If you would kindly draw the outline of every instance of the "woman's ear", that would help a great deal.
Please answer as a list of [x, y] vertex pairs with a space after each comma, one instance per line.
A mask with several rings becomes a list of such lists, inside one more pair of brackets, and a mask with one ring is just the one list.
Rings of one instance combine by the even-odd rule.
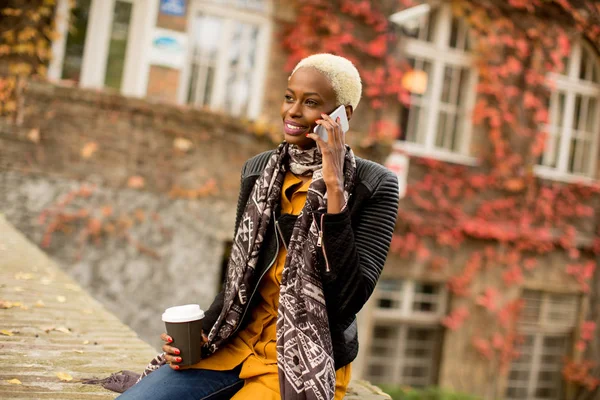
[[353, 107], [350, 105], [346, 105], [345, 108], [347, 116], [347, 119], [350, 121], [353, 114]]

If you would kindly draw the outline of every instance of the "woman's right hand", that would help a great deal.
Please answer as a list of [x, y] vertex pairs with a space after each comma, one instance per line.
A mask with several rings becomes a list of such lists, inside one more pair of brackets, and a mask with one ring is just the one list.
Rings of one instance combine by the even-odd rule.
[[[183, 361], [182, 360], [179, 349], [170, 345], [173, 341], [173, 339], [165, 333], [162, 333], [160, 337], [166, 343], [161, 347], [165, 354], [165, 358], [171, 368], [175, 370], [181, 370], [190, 367], [183, 367], [177, 364]], [[202, 332], [202, 345], [208, 341], [207, 336]]]

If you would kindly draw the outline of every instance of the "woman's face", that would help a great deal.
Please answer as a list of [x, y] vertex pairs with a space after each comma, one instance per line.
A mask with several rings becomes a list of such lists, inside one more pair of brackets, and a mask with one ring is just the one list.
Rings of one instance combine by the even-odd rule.
[[285, 139], [289, 144], [294, 144], [303, 149], [307, 149], [316, 145], [315, 141], [306, 137], [307, 133], [313, 132], [317, 119], [322, 119], [321, 114], [328, 114], [334, 111], [336, 107], [336, 96], [330, 81], [321, 73], [314, 68], [306, 67], [297, 70], [290, 78], [281, 109]]

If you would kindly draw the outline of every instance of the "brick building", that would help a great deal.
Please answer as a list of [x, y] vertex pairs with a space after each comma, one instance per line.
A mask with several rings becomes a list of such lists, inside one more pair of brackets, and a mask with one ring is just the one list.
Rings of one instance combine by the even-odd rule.
[[[283, 70], [286, 57], [278, 43], [283, 23], [293, 21], [296, 13], [290, 2], [259, 0], [80, 0], [76, 1], [77, 30], [64, 35], [53, 44], [55, 57], [48, 73], [53, 80], [71, 80], [83, 88], [116, 90], [125, 95], [198, 108], [244, 120], [276, 122], [286, 76]], [[480, 309], [470, 307], [471, 317], [460, 332], [444, 328], [442, 318], [465, 305], [465, 300], [451, 294], [447, 287], [448, 279], [462, 271], [469, 258], [462, 251], [447, 255], [451, 264], [445, 271], [433, 271], [417, 259], [406, 260], [391, 254], [376, 292], [359, 317], [362, 350], [354, 367], [354, 374], [380, 384], [421, 386], [438, 385], [479, 395], [485, 398], [527, 399], [574, 399], [575, 389], [562, 381], [563, 357], [581, 357], [574, 348], [590, 309], [590, 297], [575, 279], [563, 272], [569, 256], [559, 249], [538, 258], [542, 267], [526, 273], [522, 283], [503, 292], [502, 299], [526, 299], [526, 307], [518, 329], [525, 339], [520, 349], [522, 356], [513, 362], [508, 372], [500, 374], [470, 346], [474, 332], [485, 331], [486, 317]], [[416, 70], [426, 72], [427, 90], [411, 94], [411, 107], [392, 104], [386, 108], [386, 117], [407, 133], [394, 143], [390, 162], [405, 166], [399, 177], [407, 185], [418, 181], [422, 171], [412, 161], [407, 175], [407, 161], [424, 157], [476, 170], [480, 167], [477, 151], [487, 141], [485, 133], [474, 128], [471, 120], [478, 78], [467, 21], [453, 15], [449, 2], [437, 2], [421, 20], [421, 29], [404, 30], [397, 51]], [[550, 117], [545, 128], [550, 134], [545, 150], [533, 169], [537, 180], [550, 184], [577, 183], [596, 186], [600, 175], [600, 58], [597, 46], [574, 33], [564, 73], [547, 76], [554, 82], [549, 107]], [[577, 233], [579, 247], [587, 259], [594, 260], [590, 249], [597, 231], [600, 201], [596, 196], [591, 202], [595, 216], [581, 224]], [[480, 294], [488, 285], [502, 280], [499, 268], [477, 278], [471, 290]], [[58, 24], [67, 33], [66, 0], [58, 0]], [[363, 105], [360, 111], [363, 121], [352, 128], [359, 131], [367, 128], [370, 110]], [[470, 238], [465, 246], [473, 250], [490, 246], [489, 241]], [[501, 243], [490, 244], [500, 252], [504, 250]], [[182, 133], [186, 125], [185, 119], [178, 126]]]

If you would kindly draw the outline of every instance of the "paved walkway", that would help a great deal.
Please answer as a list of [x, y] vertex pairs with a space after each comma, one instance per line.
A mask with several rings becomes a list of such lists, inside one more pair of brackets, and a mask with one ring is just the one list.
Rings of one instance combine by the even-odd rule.
[[[81, 379], [107, 376], [113, 372], [125, 369], [140, 371], [156, 353], [150, 346], [138, 338], [136, 334], [84, 291], [80, 286], [63, 272], [41, 251], [8, 223], [0, 213], [0, 399], [112, 399], [117, 395], [96, 385], [85, 385], [80, 383]], [[390, 398], [366, 383], [353, 382], [346, 399], [384, 400]]]

